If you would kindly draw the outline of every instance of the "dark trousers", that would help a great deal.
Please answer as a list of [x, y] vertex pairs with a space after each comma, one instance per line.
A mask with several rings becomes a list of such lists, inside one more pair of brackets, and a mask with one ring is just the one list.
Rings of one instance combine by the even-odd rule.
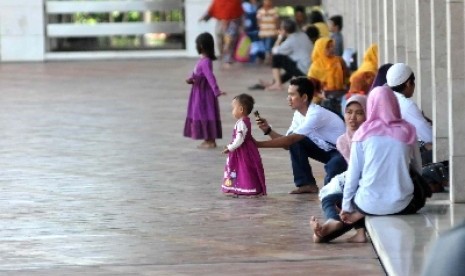
[[290, 153], [295, 185], [298, 187], [308, 185], [316, 184], [316, 181], [313, 175], [311, 166], [308, 158], [311, 158], [324, 164], [326, 175], [324, 181], [324, 186], [335, 176], [343, 172], [347, 169], [347, 163], [340, 153], [335, 149], [327, 152], [318, 147], [313, 141], [306, 137], [298, 142], [291, 145], [289, 149]]
[[305, 74], [300, 71], [297, 66], [297, 63], [288, 57], [289, 56], [278, 54], [276, 54], [272, 56], [272, 68], [278, 69], [282, 69], [285, 73], [281, 75], [281, 83], [285, 83], [293, 77], [300, 76], [305, 76]]

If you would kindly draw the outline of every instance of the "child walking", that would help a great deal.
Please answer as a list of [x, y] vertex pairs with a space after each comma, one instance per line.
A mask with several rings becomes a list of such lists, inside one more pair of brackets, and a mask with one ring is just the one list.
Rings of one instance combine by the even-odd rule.
[[253, 109], [254, 104], [254, 100], [249, 94], [240, 94], [233, 99], [232, 104], [232, 116], [237, 119], [232, 136], [232, 142], [224, 148], [223, 154], [228, 154], [225, 168], [222, 189], [223, 193], [239, 195], [255, 196], [266, 195], [266, 190], [264, 170], [259, 152], [251, 134], [251, 122], [248, 116]]
[[215, 139], [222, 138], [222, 129], [219, 108], [218, 97], [227, 93], [220, 91], [213, 73], [212, 61], [217, 59], [214, 52], [214, 43], [213, 36], [206, 32], [199, 35], [196, 39], [196, 48], [201, 57], [197, 63], [190, 78], [185, 81], [192, 86], [188, 106], [187, 115], [184, 128], [184, 136], [198, 140], [202, 139], [204, 140], [197, 148], [206, 149], [216, 148], [216, 144]]

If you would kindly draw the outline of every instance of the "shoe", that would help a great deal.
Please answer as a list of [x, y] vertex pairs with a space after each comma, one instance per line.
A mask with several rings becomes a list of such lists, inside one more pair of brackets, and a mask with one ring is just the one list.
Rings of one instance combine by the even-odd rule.
[[247, 90], [265, 90], [265, 86], [261, 84], [256, 84], [247, 88], [249, 89]]
[[297, 189], [291, 191], [290, 194], [296, 194], [313, 193], [318, 193], [319, 191], [319, 187], [318, 189], [317, 185], [305, 185], [303, 186], [297, 187]]

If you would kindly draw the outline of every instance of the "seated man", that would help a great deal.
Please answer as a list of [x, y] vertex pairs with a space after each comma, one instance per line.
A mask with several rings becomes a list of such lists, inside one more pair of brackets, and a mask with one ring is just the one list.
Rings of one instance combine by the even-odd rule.
[[312, 82], [306, 77], [299, 77], [291, 79], [288, 91], [288, 102], [292, 109], [295, 110], [293, 119], [290, 127], [284, 136], [272, 130], [266, 119], [262, 118], [257, 118], [257, 123], [260, 129], [264, 131], [264, 134], [270, 136], [272, 140], [255, 142], [259, 148], [282, 148], [289, 149], [290, 153], [294, 178], [294, 182], [297, 188], [291, 192], [292, 194], [309, 193], [317, 193], [318, 189], [308, 158], [311, 158], [325, 164], [325, 168], [326, 174], [324, 184], [326, 184], [336, 175], [345, 171], [347, 167], [346, 162], [335, 146], [337, 138], [345, 132], [345, 125], [341, 118], [336, 114], [322, 107], [312, 103], [313, 94], [314, 90]]
[[387, 84], [393, 91], [399, 102], [401, 114], [403, 119], [410, 123], [415, 127], [420, 145], [421, 145], [422, 163], [427, 164], [432, 162], [432, 126], [429, 120], [424, 115], [417, 105], [411, 98], [413, 96], [415, 88], [415, 75], [410, 67], [403, 63], [396, 63], [389, 68], [386, 76]]
[[[280, 32], [277, 40], [272, 50], [272, 67], [273, 83], [264, 86], [268, 90], [282, 90], [282, 84], [286, 82], [293, 77], [298, 76], [304, 76], [310, 65], [310, 54], [313, 48], [310, 39], [305, 33], [298, 30], [295, 22], [289, 19], [283, 21], [281, 24]], [[285, 72], [281, 76], [281, 69]]]

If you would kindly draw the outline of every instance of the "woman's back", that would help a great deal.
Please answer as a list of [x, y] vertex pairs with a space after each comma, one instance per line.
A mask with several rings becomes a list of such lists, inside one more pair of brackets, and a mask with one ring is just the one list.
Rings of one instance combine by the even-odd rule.
[[413, 196], [413, 185], [409, 173], [409, 165], [414, 153], [413, 147], [388, 136], [372, 136], [361, 142], [353, 143], [351, 154], [351, 159], [354, 158], [350, 165], [347, 175], [348, 179], [361, 176], [357, 193], [355, 197], [355, 203], [364, 211], [371, 214], [379, 215], [396, 213], [402, 211], [409, 203]]

